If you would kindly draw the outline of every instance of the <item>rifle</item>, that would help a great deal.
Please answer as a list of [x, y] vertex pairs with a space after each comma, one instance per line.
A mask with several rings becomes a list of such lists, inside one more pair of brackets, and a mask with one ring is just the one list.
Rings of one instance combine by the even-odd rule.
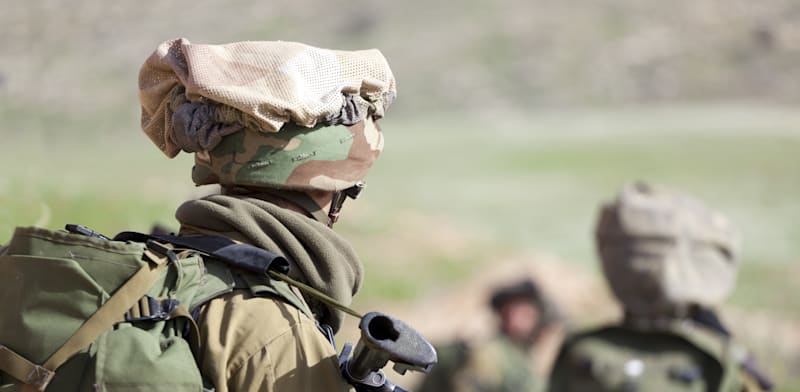
[[402, 321], [380, 312], [370, 312], [363, 316], [359, 325], [361, 336], [354, 350], [352, 344], [346, 343], [339, 357], [340, 369], [344, 378], [359, 392], [409, 392], [390, 381], [381, 369], [385, 367], [389, 361], [394, 362], [393, 369], [400, 374], [405, 374], [407, 370], [428, 372], [437, 361], [437, 353], [433, 346], [418, 332]]

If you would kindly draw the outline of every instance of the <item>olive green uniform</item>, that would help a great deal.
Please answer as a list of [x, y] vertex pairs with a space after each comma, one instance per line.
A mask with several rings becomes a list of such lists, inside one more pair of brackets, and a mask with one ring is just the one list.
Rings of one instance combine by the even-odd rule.
[[316, 323], [292, 305], [273, 297], [256, 297], [240, 291], [214, 299], [202, 309], [199, 321], [203, 346], [200, 368], [204, 377], [215, 385], [217, 392], [236, 391], [242, 392], [255, 391], [263, 392], [280, 391], [346, 391], [350, 389], [339, 374], [336, 354], [331, 344], [317, 328]]
[[738, 364], [736, 347], [728, 338], [701, 327], [691, 325], [689, 321], [681, 323], [676, 322], [672, 327], [659, 330], [640, 330], [623, 325], [610, 326], [575, 334], [564, 343], [552, 371], [548, 391], [578, 391], [745, 391]]
[[[198, 320], [201, 338], [200, 370], [204, 377], [220, 391], [347, 391], [349, 387], [339, 373], [337, 356], [331, 343], [318, 327], [321, 323], [337, 328], [343, 315], [304, 297], [296, 291], [289, 296], [252, 296], [252, 290], [238, 290], [216, 298], [202, 307]], [[185, 235], [207, 234], [221, 236], [282, 252], [292, 260], [293, 275], [305, 280], [315, 280], [316, 273], [327, 276], [328, 285], [340, 285], [343, 301], [348, 301], [360, 281], [360, 264], [348, 244], [326, 226], [300, 214], [257, 199], [216, 195], [187, 202], [178, 208], [176, 216], [182, 224], [181, 232]], [[327, 288], [327, 293], [337, 293], [333, 288]]]

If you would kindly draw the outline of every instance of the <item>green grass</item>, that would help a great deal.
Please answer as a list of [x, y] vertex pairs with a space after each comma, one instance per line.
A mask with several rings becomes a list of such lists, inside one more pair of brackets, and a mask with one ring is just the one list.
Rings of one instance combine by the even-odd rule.
[[[372, 254], [384, 255], [368, 248], [381, 236], [391, 236], [405, 213], [411, 210], [434, 222], [447, 222], [475, 244], [461, 252], [483, 255], [497, 251], [550, 253], [587, 267], [594, 262], [591, 232], [597, 205], [613, 196], [620, 184], [641, 178], [694, 193], [727, 214], [741, 227], [744, 235], [743, 269], [739, 289], [745, 293], [760, 292], [760, 277], [796, 262], [800, 247], [800, 205], [795, 201], [800, 193], [800, 134], [792, 129], [797, 119], [779, 109], [752, 108], [752, 116], [740, 114], [741, 106], [646, 108], [565, 112], [533, 112], [527, 116], [513, 115], [499, 119], [446, 116], [404, 121], [383, 121], [388, 146], [368, 179], [368, 189], [356, 207], [367, 217], [355, 223], [345, 220], [339, 229], [349, 236], [368, 239], [361, 246], [368, 262]], [[109, 233], [125, 229], [146, 230], [154, 221], [172, 225], [173, 206], [196, 193], [189, 179], [191, 157], [183, 155], [173, 162], [163, 157], [135, 127], [134, 114], [114, 113], [127, 121], [112, 131], [104, 131], [108, 119], [98, 122], [97, 118], [79, 119], [55, 111], [38, 116], [21, 106], [2, 113], [7, 120], [2, 131], [6, 142], [0, 145], [0, 165], [6, 169], [0, 174], [0, 238], [8, 238], [14, 225], [33, 224], [49, 214], [51, 228], [69, 222], [80, 222]], [[453, 257], [432, 244], [414, 257], [431, 259]], [[747, 306], [764, 306], [755, 294], [735, 295], [734, 302]], [[409, 294], [421, 286], [410, 283], [411, 289], [394, 291]], [[425, 226], [404, 229], [423, 231]], [[449, 274], [436, 272], [437, 279]]]
[[3, 113], [6, 120], [0, 133], [4, 141], [0, 148], [0, 204], [0, 242], [9, 237], [14, 226], [40, 224], [53, 228], [60, 228], [66, 223], [81, 223], [110, 234], [126, 229], [147, 230], [155, 222], [173, 223], [172, 214], [177, 203], [191, 196], [195, 191], [188, 176], [191, 165], [191, 157], [182, 157], [172, 164], [152, 146], [145, 136], [129, 125], [110, 130], [103, 125], [113, 120], [76, 119], [59, 112], [44, 113], [40, 116], [21, 108]]
[[[730, 216], [743, 231], [744, 245], [738, 285], [729, 303], [744, 310], [767, 310], [796, 321], [800, 316], [800, 303], [794, 295], [800, 250], [800, 131], [800, 117], [784, 109], [732, 105], [532, 112], [491, 117], [438, 116], [383, 121], [387, 149], [369, 176], [367, 190], [359, 201], [347, 203], [338, 231], [352, 240], [367, 267], [360, 302], [411, 301], [458, 284], [491, 265], [499, 255], [552, 254], [579, 268], [595, 269], [591, 232], [597, 207], [627, 181], [644, 179], [691, 192]], [[4, 121], [0, 133], [0, 243], [10, 236], [14, 226], [37, 224], [59, 229], [66, 223], [82, 223], [109, 235], [122, 230], [148, 230], [154, 222], [176, 227], [172, 212], [177, 205], [198, 192], [189, 179], [192, 157], [182, 156], [170, 162], [138, 131], [136, 114], [124, 109], [78, 118], [56, 111], [39, 113], [22, 104], [8, 102], [0, 108]], [[783, 379], [789, 379], [792, 371], [774, 360], [769, 363], [779, 367]]]
[[789, 265], [778, 263], [745, 263], [740, 270], [737, 288], [730, 302], [750, 309], [762, 309], [767, 304], [772, 309], [781, 311], [782, 315], [800, 317], [800, 296], [794, 294], [797, 287], [797, 278], [800, 273], [800, 265], [793, 263]]
[[[368, 180], [369, 186], [362, 203], [371, 203], [388, 215], [405, 210], [415, 211], [450, 222], [479, 239], [477, 249], [547, 252], [588, 267], [594, 262], [591, 232], [598, 204], [612, 197], [622, 183], [640, 178], [693, 193], [726, 214], [739, 226], [744, 236], [743, 267], [732, 303], [750, 308], [773, 308], [800, 315], [799, 304], [768, 293], [768, 285], [775, 281], [787, 290], [793, 286], [792, 275], [779, 273], [797, 262], [800, 208], [796, 198], [800, 193], [800, 135], [792, 128], [794, 119], [781, 110], [752, 109], [752, 116], [739, 114], [740, 107], [707, 107], [707, 112], [694, 108], [642, 109], [633, 113], [625, 111], [594, 111], [565, 113], [564, 121], [556, 124], [549, 113], [533, 113], [528, 120], [503, 124], [482, 120], [471, 122], [452, 118], [411, 122], [385, 122], [387, 149]], [[390, 235], [392, 229], [368, 224], [383, 235]], [[593, 133], [591, 120], [595, 120], [599, 131]]]
[[[94, 0], [59, 6], [40, 1], [24, 2], [1, 13], [0, 87], [0, 243], [10, 236], [14, 226], [41, 223], [54, 229], [75, 221], [109, 234], [125, 229], [146, 230], [156, 221], [174, 227], [174, 206], [197, 193], [189, 179], [190, 156], [170, 161], [153, 148], [137, 128], [136, 79], [139, 64], [165, 39], [183, 36], [197, 43], [220, 43], [241, 40], [293, 40], [338, 49], [381, 48], [397, 77], [401, 96], [384, 122], [388, 147], [368, 179], [369, 187], [362, 200], [347, 206], [338, 230], [353, 241], [367, 266], [362, 298], [378, 301], [406, 301], [420, 298], [437, 286], [449, 287], [491, 265], [498, 255], [554, 254], [577, 268], [596, 270], [590, 234], [597, 206], [627, 181], [645, 179], [692, 192], [732, 217], [744, 233], [743, 264], [732, 303], [747, 310], [771, 310], [796, 320], [800, 317], [796, 278], [800, 251], [800, 115], [797, 109], [738, 103], [527, 111], [529, 106], [673, 100], [701, 97], [757, 97], [797, 100], [796, 79], [798, 52], [784, 42], [789, 3], [717, 13], [714, 18], [698, 18], [712, 1], [633, 4], [589, 1], [560, 5], [518, 1], [492, 4], [471, 0], [454, 7], [426, 2], [343, 3], [324, 8], [313, 2], [294, 2], [290, 8], [249, 1], [216, 9], [178, 2], [153, 6], [132, 2], [105, 8]], [[777, 38], [769, 48], [760, 47], [752, 34], [765, 28]], [[509, 107], [528, 112], [496, 112]], [[166, 23], [163, 15], [182, 14]], [[432, 109], [456, 112], [433, 115]]]
[[[694, 193], [727, 214], [742, 227], [746, 239], [745, 258], [753, 262], [767, 261], [784, 263], [795, 261], [792, 237], [797, 234], [800, 211], [794, 196], [800, 193], [800, 137], [789, 132], [719, 132], [713, 129], [686, 133], [681, 126], [692, 126], [691, 118], [669, 129], [651, 130], [643, 123], [641, 129], [588, 133], [582, 133], [569, 128], [582, 120], [579, 115], [565, 119], [563, 126], [547, 131], [537, 130], [534, 115], [528, 130], [525, 124], [508, 124], [499, 129], [491, 124], [473, 124], [468, 128], [462, 124], [432, 123], [429, 128], [386, 125], [387, 141], [386, 157], [370, 177], [370, 193], [381, 193], [375, 200], [446, 216], [502, 245], [552, 251], [569, 259], [586, 262], [593, 259], [590, 238], [595, 211], [599, 203], [610, 198], [622, 183], [638, 179], [648, 180]], [[621, 113], [618, 119], [621, 127], [631, 127], [631, 117]]]

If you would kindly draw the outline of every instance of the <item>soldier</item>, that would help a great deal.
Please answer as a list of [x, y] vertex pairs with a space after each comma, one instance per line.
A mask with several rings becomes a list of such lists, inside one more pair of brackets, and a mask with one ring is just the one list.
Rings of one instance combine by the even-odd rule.
[[551, 374], [549, 391], [731, 391], [770, 390], [770, 382], [759, 372], [750, 356], [736, 344], [713, 310], [733, 288], [737, 267], [738, 235], [725, 216], [710, 210], [693, 198], [639, 183], [624, 187], [616, 199], [601, 209], [595, 233], [596, 243], [605, 276], [614, 294], [624, 308], [624, 318], [619, 323], [579, 333], [565, 341]]
[[[395, 80], [380, 51], [337, 52], [284, 42], [260, 43], [246, 42], [220, 46], [194, 45], [183, 39], [163, 43], [142, 67], [140, 78], [143, 130], [164, 153], [173, 158], [180, 150], [195, 154], [192, 178], [196, 184], [220, 184], [223, 194], [184, 203], [176, 212], [181, 235], [220, 235], [286, 256], [292, 263], [292, 276], [343, 303], [349, 303], [361, 284], [362, 266], [348, 242], [331, 230], [347, 197], [356, 198], [368, 170], [383, 148], [383, 137], [377, 122], [395, 96]], [[340, 326], [344, 313], [305, 294], [301, 297], [311, 311], [311, 316], [275, 296], [255, 296], [247, 290], [237, 290], [212, 300], [200, 310], [199, 319], [203, 350], [199, 369], [218, 391], [331, 391], [348, 389], [339, 374], [336, 355], [329, 338]]]
[[[20, 383], [41, 391], [48, 390], [199, 390], [197, 367], [206, 385], [218, 391], [342, 391], [351, 389], [341, 376], [332, 337], [341, 325], [344, 312], [330, 303], [349, 304], [362, 283], [362, 265], [350, 244], [332, 229], [347, 198], [355, 198], [364, 185], [362, 181], [383, 147], [383, 137], [378, 122], [395, 97], [395, 79], [380, 51], [333, 51], [290, 42], [243, 42], [224, 45], [196, 45], [183, 38], [163, 42], [142, 66], [139, 81], [142, 129], [170, 159], [182, 151], [195, 154], [192, 178], [196, 185], [219, 184], [222, 193], [183, 203], [175, 213], [180, 225], [179, 237], [136, 242], [142, 235], [118, 235], [113, 241], [89, 230], [71, 228], [72, 233], [34, 228], [20, 228], [0, 258], [0, 298], [5, 305], [0, 310], [0, 389]], [[275, 253], [273, 260], [288, 261], [288, 276], [317, 290], [302, 291], [264, 274], [266, 268], [244, 264], [231, 268], [221, 261], [263, 260], [261, 249]], [[188, 359], [176, 331], [197, 331]], [[223, 256], [219, 249], [245, 250], [232, 257]], [[128, 281], [120, 279], [139, 269]]]
[[517, 283], [497, 288], [490, 297], [489, 304], [498, 321], [497, 334], [486, 340], [480, 341], [468, 341], [460, 340], [439, 348], [439, 362], [425, 379], [420, 387], [418, 392], [452, 391], [457, 392], [472, 392], [537, 391], [542, 389], [544, 383], [531, 371], [534, 367], [531, 358], [531, 351], [545, 330], [555, 324], [558, 318], [551, 303], [546, 300], [535, 283], [528, 278]]

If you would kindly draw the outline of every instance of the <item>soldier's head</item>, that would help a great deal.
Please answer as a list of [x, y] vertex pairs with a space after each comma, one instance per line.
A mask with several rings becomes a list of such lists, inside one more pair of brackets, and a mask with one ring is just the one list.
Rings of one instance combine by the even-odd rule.
[[623, 305], [627, 314], [645, 318], [661, 318], [679, 315], [692, 305], [712, 306], [722, 301], [733, 289], [737, 268], [738, 234], [726, 217], [710, 209], [694, 198], [641, 183], [626, 185], [614, 200], [602, 206], [595, 230], [596, 247], [601, 260], [604, 274], [614, 294]]
[[170, 158], [182, 151], [194, 153], [195, 163], [191, 176], [196, 185], [219, 184], [223, 193], [252, 196], [301, 209], [313, 218], [330, 225], [336, 221], [344, 199], [357, 197], [364, 185], [364, 178], [383, 148], [383, 136], [377, 123], [396, 95], [394, 78], [384, 58], [377, 50], [357, 51], [334, 51], [291, 42], [246, 42], [224, 45], [194, 45], [183, 39], [164, 42], [143, 66], [140, 75], [140, 99], [142, 103], [142, 127], [154, 143]]
[[500, 332], [507, 336], [512, 340], [526, 346], [531, 346], [537, 339], [543, 327], [554, 322], [556, 318], [551, 304], [546, 300], [536, 284], [531, 279], [525, 279], [516, 283], [496, 288], [490, 296], [489, 305], [498, 318]]

